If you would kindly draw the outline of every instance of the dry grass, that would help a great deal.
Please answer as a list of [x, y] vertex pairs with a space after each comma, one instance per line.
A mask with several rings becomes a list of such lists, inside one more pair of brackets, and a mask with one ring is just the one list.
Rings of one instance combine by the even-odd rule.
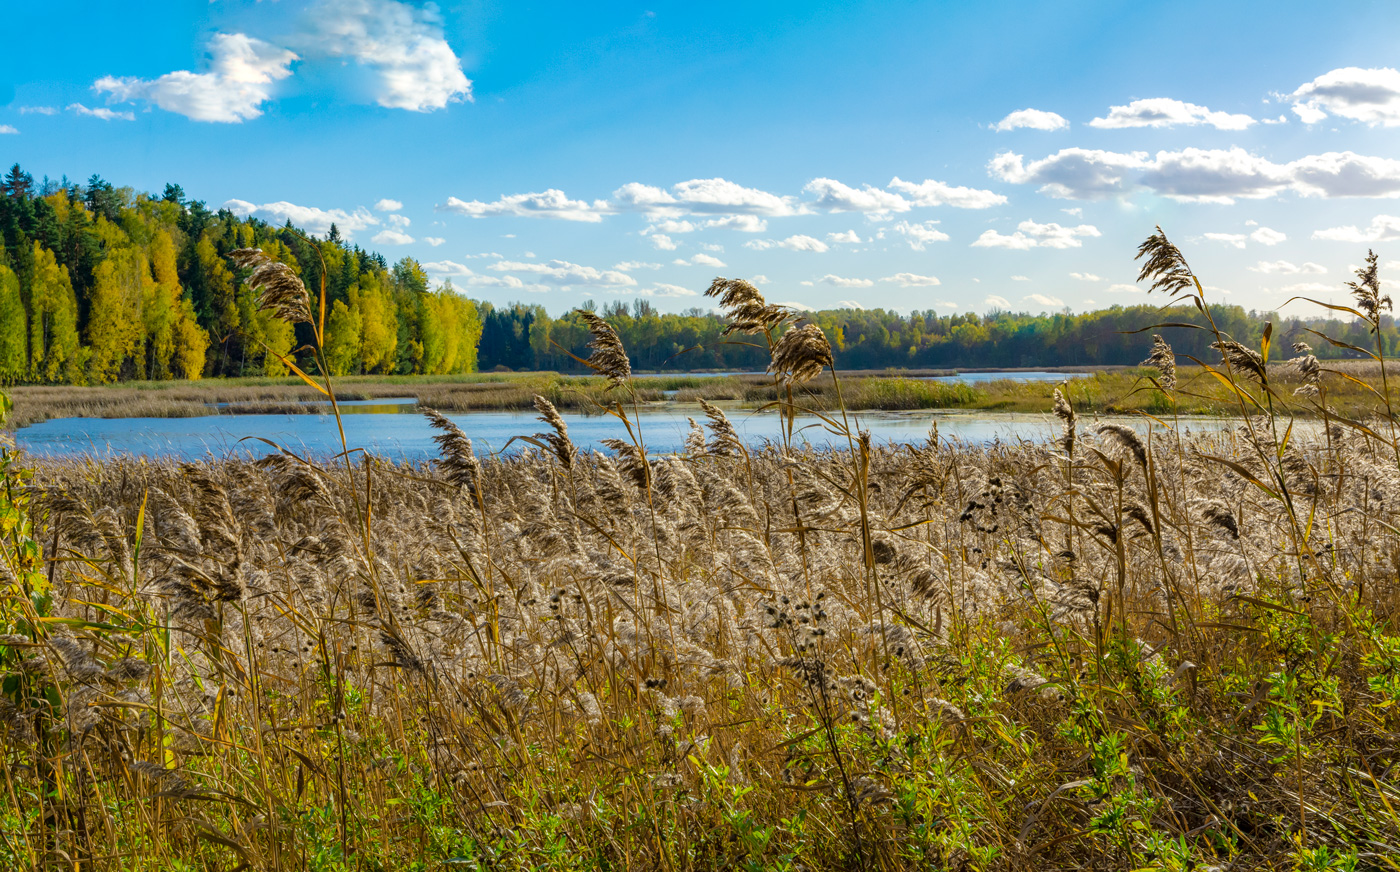
[[717, 409], [680, 456], [649, 456], [622, 379], [611, 456], [575, 453], [549, 403], [523, 455], [477, 459], [464, 435], [444, 420], [436, 463], [396, 466], [354, 453], [327, 465], [284, 454], [259, 462], [43, 461], [29, 484], [10, 466], [0, 510], [9, 580], [0, 725], [6, 777], [0, 808], [0, 864], [7, 868], [163, 869], [1193, 869], [1394, 869], [1400, 850], [1400, 632], [1396, 627], [1400, 573], [1400, 450], [1388, 420], [1329, 417], [1316, 439], [1292, 433], [1286, 396], [1267, 372], [1230, 390], [1241, 412], [1235, 431], [1192, 437], [1108, 425], [1081, 433], [1073, 399], [1054, 398], [1064, 432], [1053, 444], [873, 446], [839, 406], [829, 425], [850, 438], [847, 451], [806, 452], [784, 443], [753, 453], [734, 441]]

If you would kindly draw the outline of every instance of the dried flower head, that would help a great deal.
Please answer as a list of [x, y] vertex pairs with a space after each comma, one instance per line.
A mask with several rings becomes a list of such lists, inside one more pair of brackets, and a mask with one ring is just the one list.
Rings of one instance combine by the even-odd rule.
[[1140, 245], [1135, 259], [1147, 258], [1136, 281], [1152, 280], [1147, 292], [1162, 291], [1174, 295], [1195, 285], [1195, 277], [1181, 251], [1167, 238], [1159, 225], [1157, 231]]
[[1121, 450], [1131, 454], [1144, 469], [1147, 464], [1147, 450], [1141, 439], [1135, 430], [1127, 425], [1108, 423], [1103, 423], [1095, 427], [1095, 432], [1116, 446]]
[[565, 469], [571, 469], [578, 452], [568, 436], [567, 424], [552, 403], [544, 397], [537, 395], [533, 398], [535, 407], [540, 413], [539, 420], [549, 425], [553, 429], [553, 433], [539, 433], [534, 436], [548, 445], [550, 450]]
[[587, 347], [593, 352], [585, 362], [591, 369], [607, 378], [610, 382], [609, 389], [627, 383], [631, 376], [631, 365], [625, 350], [615, 330], [594, 312], [578, 308], [575, 313], [583, 320], [593, 338]]
[[238, 268], [253, 270], [244, 280], [245, 285], [259, 292], [258, 308], [272, 313], [283, 320], [293, 323], [312, 323], [309, 295], [304, 284], [289, 265], [273, 260], [258, 248], [246, 248], [233, 251], [230, 256]]
[[1076, 440], [1076, 428], [1077, 416], [1069, 402], [1060, 390], [1056, 388], [1053, 393], [1053, 413], [1062, 421], [1063, 431], [1060, 442], [1067, 454], [1072, 456]]
[[1141, 365], [1155, 367], [1158, 372], [1158, 383], [1163, 390], [1170, 391], [1176, 387], [1176, 365], [1174, 352], [1169, 344], [1165, 342], [1161, 335], [1154, 335], [1151, 354]]
[[708, 419], [711, 432], [711, 438], [705, 449], [711, 454], [729, 456], [736, 456], [743, 453], [743, 444], [724, 412], [700, 397], [699, 402]]
[[774, 347], [768, 371], [780, 374], [786, 385], [802, 384], [819, 375], [823, 367], [834, 365], [830, 344], [817, 324], [809, 323], [787, 331]]
[[724, 336], [734, 332], [753, 333], [774, 329], [796, 317], [794, 312], [786, 307], [769, 304], [757, 288], [746, 280], [717, 277], [706, 292], [705, 296], [718, 298], [720, 307], [730, 322], [723, 332]]
[[1240, 371], [1262, 384], [1267, 381], [1267, 372], [1263, 358], [1259, 353], [1233, 340], [1221, 340], [1209, 346], [1221, 353], [1223, 361], [1232, 368]]
[[432, 438], [439, 446], [441, 455], [439, 466], [445, 473], [448, 480], [459, 487], [469, 489], [476, 486], [480, 473], [480, 465], [474, 453], [472, 442], [456, 424], [435, 409], [424, 406], [421, 410], [433, 428], [441, 432]]
[[1379, 326], [1380, 319], [1383, 312], [1392, 310], [1392, 301], [1388, 295], [1382, 296], [1378, 270], [1378, 257], [1374, 251], [1368, 251], [1365, 266], [1354, 271], [1358, 280], [1346, 283], [1349, 288], [1358, 308], [1371, 324], [1371, 333], [1375, 333]]

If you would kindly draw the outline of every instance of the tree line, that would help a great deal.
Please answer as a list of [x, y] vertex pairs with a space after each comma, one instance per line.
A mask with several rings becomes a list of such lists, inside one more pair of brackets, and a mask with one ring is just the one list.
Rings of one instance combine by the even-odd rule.
[[159, 197], [116, 186], [95, 175], [85, 184], [45, 179], [39, 183], [15, 164], [0, 180], [0, 382], [107, 383], [122, 380], [281, 375], [312, 338], [308, 325], [291, 326], [261, 310], [228, 255], [237, 248], [256, 247], [293, 269], [317, 298], [324, 276], [326, 293], [326, 359], [334, 374], [365, 373], [443, 374], [475, 371], [482, 322], [476, 304], [448, 286], [432, 288], [420, 264], [408, 257], [389, 267], [382, 256], [348, 244], [333, 226], [321, 240], [288, 225], [277, 227], [187, 198], [179, 185], [169, 184]]
[[[408, 256], [389, 266], [384, 256], [347, 243], [333, 225], [322, 239], [287, 224], [278, 227], [188, 198], [178, 184], [168, 184], [159, 196], [112, 185], [95, 174], [85, 184], [34, 178], [15, 164], [0, 180], [0, 383], [107, 383], [121, 380], [283, 375], [312, 338], [307, 325], [292, 326], [262, 311], [228, 255], [237, 248], [256, 247], [295, 270], [316, 298], [324, 276], [327, 303], [326, 360], [333, 374], [441, 374], [491, 370], [582, 372], [589, 332], [577, 315], [550, 316], [540, 305], [495, 305], [466, 298], [447, 282], [434, 287], [420, 264]], [[1160, 322], [1206, 323], [1199, 311], [1138, 305], [1073, 314], [1034, 315], [1007, 311], [941, 315], [932, 310], [837, 309], [803, 313], [824, 330], [846, 369], [1016, 367], [1137, 364], [1144, 357], [1151, 339], [1134, 331]], [[615, 327], [639, 371], [756, 370], [767, 366], [768, 352], [754, 337], [722, 335], [727, 323], [715, 312], [697, 308], [666, 314], [641, 299], [609, 302], [600, 312]], [[1359, 347], [1373, 345], [1361, 321], [1280, 319], [1277, 314], [1219, 305], [1211, 310], [1219, 327], [1256, 348], [1265, 322], [1274, 321], [1275, 342], [1307, 339], [1321, 357], [1355, 356], [1308, 334], [1310, 328]], [[1212, 361], [1208, 332], [1171, 326], [1160, 330], [1178, 353]], [[1383, 331], [1388, 350], [1396, 346], [1395, 322], [1387, 316]]]

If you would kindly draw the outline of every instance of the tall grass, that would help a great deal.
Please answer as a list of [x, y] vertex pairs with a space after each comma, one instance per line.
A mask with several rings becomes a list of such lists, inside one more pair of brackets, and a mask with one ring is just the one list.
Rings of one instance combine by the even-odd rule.
[[[475, 457], [466, 434], [443, 422], [436, 463], [322, 462], [281, 452], [259, 462], [39, 461], [30, 484], [10, 462], [0, 513], [9, 596], [2, 611], [0, 867], [122, 869], [1394, 869], [1399, 865], [1400, 605], [1400, 482], [1383, 387], [1367, 417], [1324, 405], [1347, 380], [1296, 351], [1287, 385], [1268, 353], [1216, 336], [1226, 359], [1179, 371], [1168, 348], [1137, 387], [1161, 407], [1146, 429], [1078, 427], [1086, 385], [1063, 385], [1054, 402], [1063, 437], [1047, 444], [872, 443], [852, 410], [866, 388], [813, 370], [833, 363], [822, 339], [782, 329], [790, 315], [744, 297], [773, 351], [772, 414], [812, 411], [847, 442], [843, 451], [744, 446], [711, 404], [680, 456], [649, 456], [638, 424], [636, 383], [611, 360], [594, 359], [614, 389], [597, 397], [619, 428], [609, 454], [578, 453], [549, 398], [537, 402], [543, 429], [512, 457]], [[1194, 436], [1172, 425], [1201, 378], [1239, 411], [1235, 430]], [[1205, 300], [1184, 257], [1155, 236], [1143, 280]], [[883, 381], [887, 402], [921, 403], [947, 386]], [[1327, 420], [1315, 438], [1290, 426], [1304, 412]]]

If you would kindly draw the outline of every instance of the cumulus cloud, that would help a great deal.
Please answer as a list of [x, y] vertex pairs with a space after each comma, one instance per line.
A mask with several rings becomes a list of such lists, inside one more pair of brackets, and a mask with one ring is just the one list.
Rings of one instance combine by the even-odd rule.
[[1327, 284], [1318, 282], [1302, 282], [1284, 286], [1279, 289], [1281, 293], [1325, 293], [1334, 291], [1337, 289]]
[[1350, 225], [1318, 230], [1312, 234], [1312, 239], [1355, 243], [1364, 243], [1395, 240], [1400, 239], [1400, 217], [1388, 215], [1376, 215], [1365, 229]]
[[356, 232], [381, 223], [363, 206], [353, 212], [337, 209], [328, 210], [315, 207], [303, 206], [284, 201], [258, 205], [245, 200], [231, 199], [222, 204], [224, 208], [241, 217], [256, 217], [274, 224], [282, 224], [289, 221], [311, 233], [324, 234], [329, 232], [331, 224], [335, 224], [341, 233], [350, 238]]
[[535, 262], [518, 262], [502, 260], [489, 266], [491, 270], [499, 272], [517, 272], [535, 274], [542, 280], [561, 285], [635, 286], [637, 282], [632, 276], [617, 270], [601, 270], [560, 260], [551, 260], [545, 263]]
[[465, 201], [455, 197], [449, 197], [446, 203], [437, 207], [438, 211], [445, 211], [477, 218], [500, 215], [555, 218], [561, 220], [597, 223], [610, 211], [607, 201], [570, 200], [562, 190], [548, 189], [542, 192], [504, 195], [494, 202], [485, 202], [477, 200]]
[[18, 129], [8, 124], [0, 124], [0, 135], [15, 135], [19, 133]]
[[905, 272], [901, 272], [891, 276], [881, 278], [880, 282], [896, 283], [904, 287], [923, 287], [936, 286], [942, 284], [936, 276], [928, 276]]
[[54, 116], [60, 113], [57, 107], [44, 105], [42, 106], [21, 106], [18, 110], [20, 114], [38, 114], [48, 116]]
[[1389, 127], [1400, 126], [1400, 72], [1392, 68], [1367, 68], [1347, 67], [1330, 71], [1301, 86], [1288, 97], [1294, 102], [1292, 109], [1304, 122], [1315, 123], [1324, 119], [1328, 114], [1370, 124]]
[[388, 212], [397, 212], [403, 208], [403, 203], [397, 200], [385, 198], [377, 201], [373, 207], [375, 211]]
[[683, 220], [665, 219], [648, 226], [644, 233], [659, 232], [669, 234], [682, 234], [694, 232], [699, 228], [694, 222]]
[[894, 176], [888, 187], [907, 196], [915, 206], [928, 207], [947, 205], [955, 208], [974, 209], [982, 209], [1007, 203], [1007, 197], [991, 191], [959, 186], [953, 186], [941, 181], [930, 179], [917, 183], [903, 180]]
[[654, 270], [661, 269], [663, 265], [659, 263], [635, 261], [625, 261], [614, 265], [613, 269], [625, 272], [629, 272], [639, 269], [649, 269]]
[[1006, 235], [994, 230], [985, 230], [971, 247], [1004, 248], [1015, 250], [1027, 250], [1034, 247], [1060, 249], [1081, 247], [1083, 238], [1101, 236], [1100, 230], [1091, 225], [1083, 224], [1073, 227], [1062, 226], [1056, 223], [1040, 224], [1029, 219], [1020, 223], [1014, 233]]
[[1020, 275], [1013, 275], [1009, 277], [1013, 281], [1022, 281], [1020, 282], [1030, 281], [1030, 278], [1028, 276]]
[[372, 236], [372, 242], [381, 245], [395, 245], [410, 244], [414, 242], [414, 238], [401, 230], [394, 228], [388, 228]]
[[672, 284], [658, 283], [649, 288], [638, 291], [639, 295], [646, 296], [663, 297], [670, 298], [679, 297], [698, 296], [697, 292], [691, 289]]
[[463, 264], [449, 260], [422, 263], [423, 270], [432, 278], [440, 281], [447, 280], [471, 287], [488, 287], [501, 288], [511, 291], [522, 291], [540, 293], [548, 291], [548, 286], [537, 283], [526, 283], [517, 277], [509, 275], [497, 276], [479, 275]]
[[768, 284], [772, 281], [765, 275], [760, 274], [750, 277], [749, 281], [755, 285], [761, 285]]
[[984, 301], [984, 305], [999, 309], [1010, 309], [1010, 303], [1007, 299], [998, 295], [988, 295]]
[[837, 307], [861, 310], [865, 309], [863, 305], [856, 301], [848, 300], [842, 300], [837, 303]]
[[654, 234], [648, 237], [653, 247], [658, 250], [669, 251], [676, 250], [678, 246], [668, 235], [662, 234]]
[[618, 208], [674, 217], [690, 214], [741, 214], [772, 217], [800, 214], [802, 208], [793, 197], [781, 196], [753, 188], [748, 188], [722, 178], [688, 180], [672, 186], [669, 190], [634, 182], [625, 184], [613, 193]]
[[1229, 149], [1186, 149], [1179, 151], [1160, 151], [1153, 157], [1144, 152], [1121, 153], [1071, 148], [1029, 163], [1020, 155], [1008, 152], [996, 156], [989, 164], [989, 172], [998, 179], [1017, 184], [1036, 184], [1048, 196], [1067, 199], [1096, 199], [1146, 189], [1178, 201], [1229, 204], [1238, 199], [1268, 198], [1286, 190], [1317, 197], [1400, 197], [1400, 160], [1340, 152], [1310, 155], [1282, 165], [1236, 147]]
[[1021, 110], [1013, 111], [1000, 121], [993, 125], [993, 129], [999, 131], [1009, 131], [1014, 129], [1023, 128], [1045, 131], [1049, 131], [1069, 128], [1070, 124], [1068, 120], [1054, 112], [1028, 108]]
[[273, 84], [291, 75], [291, 64], [299, 58], [291, 51], [240, 33], [218, 33], [209, 42], [209, 71], [202, 73], [179, 70], [151, 79], [105, 76], [94, 82], [93, 89], [120, 102], [143, 100], [196, 121], [235, 123], [259, 117], [264, 103], [272, 99]]
[[1127, 293], [1136, 294], [1142, 292], [1140, 288], [1132, 284], [1117, 283], [1110, 286], [1107, 290], [1112, 293]]
[[861, 189], [856, 189], [830, 178], [819, 178], [811, 181], [803, 188], [806, 192], [816, 194], [818, 198], [814, 204], [817, 208], [832, 212], [858, 212], [877, 215], [909, 211], [911, 204], [898, 194], [866, 185]]
[[1102, 280], [1098, 275], [1079, 272], [1072, 272], [1068, 275], [1072, 278], [1083, 281], [1097, 282]]
[[759, 233], [767, 231], [767, 220], [754, 215], [733, 215], [727, 217], [711, 219], [704, 222], [704, 227], [708, 228], [725, 229], [748, 233]]
[[849, 230], [844, 232], [833, 232], [827, 234], [827, 241], [834, 243], [841, 243], [858, 244], [862, 242], [858, 234], [853, 230]]
[[677, 265], [700, 265], [721, 268], [727, 266], [724, 262], [717, 258], [707, 254], [701, 253], [697, 253], [691, 257], [688, 261], [684, 259], [678, 259], [673, 262]]
[[93, 117], [107, 121], [117, 120], [134, 121], [134, 112], [126, 111], [118, 111], [103, 107], [90, 108], [80, 103], [72, 103], [67, 107], [69, 111], [82, 116]]
[[937, 221], [930, 221], [922, 223], [913, 223], [901, 220], [893, 229], [898, 233], [905, 236], [911, 248], [922, 252], [928, 243], [949, 240], [949, 236], [936, 228]]
[[1241, 234], [1218, 232], [1208, 232], [1203, 234], [1203, 238], [1210, 241], [1217, 242], [1241, 249], [1245, 248], [1247, 237], [1245, 234]]
[[[794, 301], [783, 301], [775, 304], [775, 305], [787, 307], [798, 311], [807, 312], [815, 311], [812, 307], [806, 304]], [[811, 282], [804, 282], [803, 284], [811, 285]]]
[[445, 243], [445, 238], [437, 237], [433, 237], [424, 237], [423, 241], [434, 248]]
[[444, 109], [449, 103], [471, 99], [471, 82], [463, 73], [460, 60], [444, 38], [442, 21], [432, 3], [421, 8], [395, 0], [326, 0], [309, 16], [310, 28], [299, 38], [307, 53], [352, 60], [374, 76], [373, 97], [380, 106], [422, 112]]
[[875, 283], [873, 280], [860, 278], [849, 278], [829, 274], [822, 276], [821, 281], [827, 284], [843, 288], [865, 288], [872, 287]]
[[1271, 246], [1282, 243], [1288, 239], [1285, 233], [1266, 227], [1259, 227], [1250, 234], [1250, 238], [1256, 242], [1266, 246]]
[[745, 247], [755, 250], [764, 250], [779, 248], [795, 251], [822, 253], [829, 250], [829, 245], [811, 236], [799, 234], [780, 240], [752, 240], [745, 243]]
[[1261, 261], [1248, 269], [1252, 271], [1267, 274], [1324, 274], [1328, 271], [1324, 266], [1311, 262], [1306, 262], [1299, 266], [1285, 260], [1277, 261]]
[[1064, 306], [1064, 301], [1058, 298], [1037, 293], [1033, 293], [1024, 297], [1022, 301], [1032, 302], [1044, 307], [1051, 308], [1056, 308]]
[[1088, 124], [1093, 127], [1107, 129], [1147, 127], [1156, 128], [1179, 126], [1208, 125], [1223, 130], [1242, 130], [1256, 123], [1256, 119], [1244, 114], [1233, 114], [1211, 110], [1206, 107], [1169, 98], [1151, 98], [1133, 101], [1125, 106], [1111, 106], [1107, 117], [1093, 119]]

